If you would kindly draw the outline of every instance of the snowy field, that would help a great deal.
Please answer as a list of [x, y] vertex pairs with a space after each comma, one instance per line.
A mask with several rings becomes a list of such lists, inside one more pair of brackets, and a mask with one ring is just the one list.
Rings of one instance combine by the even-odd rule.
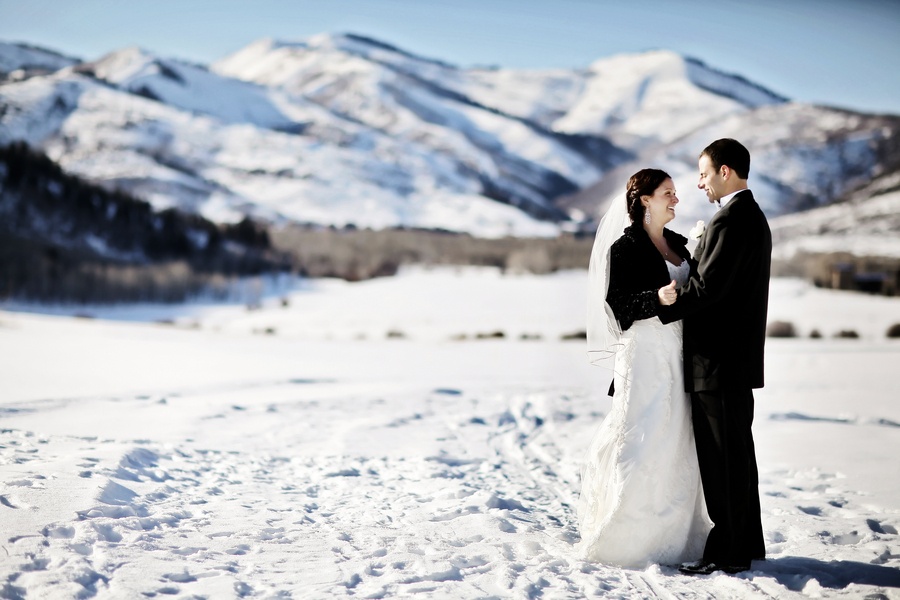
[[[585, 275], [576, 271], [547, 276], [501, 276], [496, 270], [443, 269], [354, 284], [332, 281], [310, 282], [284, 298], [268, 298], [259, 309], [199, 305], [69, 310], [92, 318], [2, 310], [0, 319], [0, 598], [267, 598], [384, 597], [475, 598], [900, 598], [900, 385], [900, 341], [885, 339], [886, 328], [900, 320], [900, 300], [821, 290], [790, 280], [772, 282], [771, 319], [792, 321], [804, 339], [770, 339], [767, 345], [767, 387], [758, 392], [755, 427], [768, 558], [738, 576], [685, 577], [668, 565], [635, 571], [582, 562], [571, 550], [579, 535], [574, 511], [582, 453], [609, 407], [607, 372], [587, 364], [583, 342], [560, 339], [583, 328]], [[841, 329], [855, 329], [860, 339], [834, 339]], [[813, 328], [824, 338], [806, 339]]]

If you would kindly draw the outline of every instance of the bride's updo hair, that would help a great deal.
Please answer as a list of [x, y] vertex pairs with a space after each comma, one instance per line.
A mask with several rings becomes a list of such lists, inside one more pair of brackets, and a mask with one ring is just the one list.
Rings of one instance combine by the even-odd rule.
[[632, 223], [641, 223], [644, 217], [645, 208], [641, 202], [641, 196], [646, 195], [651, 197], [658, 187], [666, 180], [671, 178], [667, 172], [657, 169], [647, 168], [649, 169], [643, 169], [632, 175], [627, 184], [626, 199], [628, 213]]

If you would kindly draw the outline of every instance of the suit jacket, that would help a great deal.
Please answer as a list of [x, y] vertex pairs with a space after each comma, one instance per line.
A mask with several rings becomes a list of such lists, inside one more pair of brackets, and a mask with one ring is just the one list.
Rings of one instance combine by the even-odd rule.
[[[612, 246], [610, 253], [610, 277], [607, 300], [623, 331], [628, 329], [636, 320], [657, 316], [660, 306], [658, 299], [658, 289], [666, 285], [671, 281], [665, 260], [655, 246], [642, 226], [638, 224], [632, 224]], [[671, 250], [686, 260], [690, 260], [690, 253], [686, 248], [687, 238], [665, 228], [663, 234]]]
[[695, 252], [698, 261], [697, 272], [680, 292], [676, 304], [660, 308], [659, 318], [665, 323], [683, 318], [685, 385], [687, 392], [761, 388], [764, 384], [764, 350], [772, 243], [767, 220], [749, 190], [741, 191], [713, 217], [702, 235]]

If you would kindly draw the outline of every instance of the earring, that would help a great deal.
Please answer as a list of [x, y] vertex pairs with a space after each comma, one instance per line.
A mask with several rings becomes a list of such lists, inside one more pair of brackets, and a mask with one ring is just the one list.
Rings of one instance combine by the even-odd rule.
[[646, 225], [650, 225], [651, 221], [651, 217], [649, 209], [645, 209], [645, 213], [644, 222]]

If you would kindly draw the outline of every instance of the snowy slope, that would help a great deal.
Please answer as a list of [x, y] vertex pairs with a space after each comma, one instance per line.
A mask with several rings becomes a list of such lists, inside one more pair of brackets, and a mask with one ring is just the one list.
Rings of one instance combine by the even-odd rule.
[[644, 140], [670, 140], [702, 124], [729, 113], [763, 105], [785, 102], [784, 98], [735, 76], [720, 73], [698, 62], [667, 51], [657, 51], [598, 60], [585, 70], [516, 71], [501, 69], [460, 69], [441, 62], [418, 57], [371, 39], [346, 34], [318, 36], [304, 42], [290, 43], [261, 40], [215, 64], [214, 70], [239, 78], [300, 91], [318, 90], [333, 83], [316, 76], [325, 61], [340, 64], [341, 68], [328, 70], [345, 76], [370, 73], [368, 83], [374, 87], [379, 83], [372, 70], [372, 65], [379, 65], [467, 101], [538, 124], [554, 131], [576, 134], [613, 135]]
[[798, 103], [788, 103], [762, 107], [733, 114], [697, 129], [673, 142], [645, 151], [640, 158], [625, 164], [609, 174], [609, 179], [564, 201], [569, 209], [576, 208], [590, 215], [599, 215], [612, 199], [623, 195], [628, 176], [639, 169], [649, 165], [664, 169], [673, 176], [681, 202], [676, 209], [677, 216], [671, 227], [686, 233], [697, 220], [709, 221], [714, 211], [704, 193], [697, 189], [697, 156], [710, 141], [723, 137], [738, 138], [751, 153], [751, 170], [748, 182], [762, 208], [769, 218], [829, 204], [898, 165], [900, 154], [896, 150], [900, 134], [900, 117], [868, 115]]
[[864, 188], [855, 192], [845, 201], [799, 213], [785, 215], [771, 220], [775, 258], [788, 259], [801, 252], [814, 253], [846, 252], [859, 257], [872, 256], [900, 258], [900, 170], [889, 175], [880, 177]]
[[568, 138], [531, 123], [481, 105], [444, 82], [459, 81], [465, 74], [447, 65], [413, 57], [372, 40], [346, 35], [320, 35], [303, 42], [289, 43], [261, 40], [215, 64], [213, 68], [216, 72], [285, 90], [294, 96], [312, 99], [335, 112], [395, 136], [429, 146], [439, 153], [464, 153], [472, 158], [487, 151], [493, 164], [468, 163], [469, 168], [497, 170], [495, 177], [517, 188], [518, 194], [528, 199], [528, 186], [558, 193], [598, 180], [604, 167], [625, 154], [610, 147], [611, 158], [587, 156], [577, 148], [571, 148]]
[[[351, 34], [317, 36], [303, 42], [284, 42], [267, 39], [260, 40], [214, 64], [213, 70], [238, 78], [301, 92], [311, 87], [314, 92], [331, 82], [320, 75], [324, 65], [336, 65], [330, 70], [345, 78], [372, 70], [374, 64], [384, 73], [394, 72], [444, 95], [552, 129], [552, 123], [569, 109], [583, 89], [586, 77], [583, 72], [570, 70], [524, 71], [479, 68], [463, 69], [436, 60], [419, 57], [379, 41]], [[378, 84], [376, 77], [367, 82], [374, 87]]]
[[268, 128], [288, 128], [294, 123], [277, 105], [266, 89], [243, 82], [227, 79], [208, 72], [205, 68], [174, 60], [162, 59], [135, 46], [109, 54], [94, 62], [81, 65], [78, 70], [95, 76], [122, 89], [159, 101], [174, 107], [211, 116], [225, 123], [249, 123]]
[[692, 171], [696, 169], [696, 155], [707, 140], [723, 137], [738, 137], [751, 151], [751, 176], [774, 189], [775, 197], [764, 207], [773, 215], [823, 205], [864, 184], [888, 169], [896, 168], [900, 157], [897, 152], [900, 117], [869, 115], [807, 104], [793, 103], [766, 107], [731, 116], [718, 123], [700, 129], [667, 150], [667, 155], [693, 155]]
[[732, 114], [763, 105], [783, 103], [784, 99], [735, 77], [720, 74], [670, 51], [655, 51], [633, 55], [622, 55], [596, 61], [589, 68], [586, 88], [572, 108], [553, 125], [563, 131], [604, 133], [620, 144], [631, 142], [627, 147], [643, 147], [652, 142], [670, 142], [702, 126]]

